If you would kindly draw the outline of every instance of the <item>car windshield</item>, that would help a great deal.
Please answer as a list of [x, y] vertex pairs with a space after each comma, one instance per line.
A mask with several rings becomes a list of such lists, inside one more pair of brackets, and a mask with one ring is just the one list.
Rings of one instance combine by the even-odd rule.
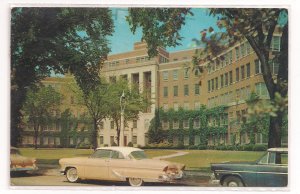
[[138, 159], [136, 160], [145, 159], [147, 158], [147, 157], [144, 151], [135, 151], [131, 152], [130, 156], [129, 154], [130, 158]]

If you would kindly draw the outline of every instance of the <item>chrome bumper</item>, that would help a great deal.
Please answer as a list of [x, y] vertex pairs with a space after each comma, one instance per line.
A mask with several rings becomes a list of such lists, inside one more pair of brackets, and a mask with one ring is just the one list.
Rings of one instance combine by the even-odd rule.
[[210, 183], [213, 184], [220, 184], [220, 180], [217, 179], [214, 173], [212, 173], [210, 177]]
[[176, 174], [175, 173], [169, 174], [164, 174], [158, 177], [160, 178], [158, 180], [162, 182], [176, 182], [184, 177], [184, 173], [182, 171]]

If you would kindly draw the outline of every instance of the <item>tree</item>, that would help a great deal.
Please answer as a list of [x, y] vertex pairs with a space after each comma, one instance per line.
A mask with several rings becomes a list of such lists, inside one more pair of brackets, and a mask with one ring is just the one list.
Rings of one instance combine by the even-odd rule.
[[[233, 45], [239, 41], [246, 39], [252, 47], [261, 63], [261, 68], [263, 76], [271, 100], [274, 104], [276, 96], [280, 96], [281, 102], [287, 98], [288, 84], [288, 23], [287, 10], [279, 8], [257, 8], [253, 9], [227, 8], [210, 9], [210, 14], [219, 18], [217, 25], [221, 28], [226, 30], [216, 33], [211, 27], [201, 32], [201, 41], [206, 44], [205, 55], [201, 52], [195, 57], [194, 61], [197, 65], [218, 55], [225, 49]], [[192, 11], [189, 9], [176, 9], [165, 11], [165, 9], [152, 9], [150, 13], [144, 9], [137, 9], [131, 8], [128, 20], [133, 32], [138, 27], [142, 27], [143, 33], [143, 38], [147, 43], [149, 48], [153, 48], [149, 51], [149, 55], [153, 55], [153, 51], [159, 46], [175, 46], [181, 38], [179, 34], [180, 27], [184, 25], [187, 14]], [[277, 109], [275, 115], [270, 118], [268, 147], [281, 147], [281, 131], [283, 123], [283, 116], [287, 111], [287, 107], [284, 109]], [[271, 44], [274, 32], [278, 29], [281, 34], [280, 50], [276, 52], [271, 52]], [[279, 63], [279, 69], [276, 78], [272, 75], [269, 64], [273, 61]], [[180, 20], [174, 20], [176, 13]], [[147, 13], [151, 16], [146, 18]], [[156, 34], [148, 33], [152, 31]], [[162, 17], [153, 17], [155, 16], [164, 16]]]
[[151, 120], [148, 133], [149, 141], [149, 143], [159, 143], [163, 141], [165, 137], [161, 134], [163, 134], [163, 130], [162, 129], [160, 120], [159, 111], [163, 111], [159, 109], [156, 109], [155, 111], [155, 115], [153, 119]]
[[50, 86], [46, 87], [42, 86], [38, 88], [30, 88], [28, 92], [27, 93], [26, 99], [23, 107], [24, 115], [24, 116], [28, 118], [28, 122], [33, 126], [34, 132], [34, 146], [36, 150], [37, 148], [37, 140], [41, 130], [41, 126], [46, 123], [47, 120], [51, 120], [52, 116], [51, 117], [52, 113], [58, 109], [61, 101], [61, 95], [57, 92], [51, 87]]
[[99, 82], [98, 77], [100, 67], [106, 58], [109, 51], [107, 36], [113, 35], [113, 22], [111, 18], [111, 11], [107, 8], [22, 8], [18, 7], [12, 9], [11, 14], [11, 144], [16, 146], [20, 139], [19, 132], [21, 128], [20, 124], [22, 115], [20, 111], [25, 99], [28, 88], [34, 85], [44, 78], [51, 75], [52, 73], [61, 74], [69, 72], [75, 75], [75, 78], [81, 88], [86, 92], [93, 88]]
[[126, 80], [120, 79], [114, 83], [110, 83], [108, 94], [109, 98], [108, 102], [107, 102], [109, 107], [108, 118], [112, 119], [112, 121], [116, 124], [117, 138], [117, 145], [120, 145], [120, 141], [121, 119], [121, 113], [120, 98], [124, 90], [125, 98], [124, 122], [124, 126], [126, 126], [129, 120], [137, 120], [139, 117], [139, 113], [143, 111], [149, 106], [151, 102], [148, 98], [144, 97], [144, 94], [139, 91], [133, 84], [131, 89], [129, 86], [129, 84]]
[[94, 89], [88, 92], [84, 92], [76, 83], [76, 85], [72, 85], [73, 91], [74, 92], [79, 103], [80, 104], [84, 105], [87, 109], [89, 114], [92, 118], [93, 122], [93, 129], [91, 134], [92, 136], [92, 142], [93, 148], [97, 148], [98, 146], [97, 140], [98, 136], [98, 127], [101, 121], [108, 116], [109, 108], [110, 110], [109, 102], [110, 98], [109, 93], [109, 88], [110, 90], [108, 83], [106, 83], [105, 79], [98, 79], [102, 81], [97, 85], [94, 88]]

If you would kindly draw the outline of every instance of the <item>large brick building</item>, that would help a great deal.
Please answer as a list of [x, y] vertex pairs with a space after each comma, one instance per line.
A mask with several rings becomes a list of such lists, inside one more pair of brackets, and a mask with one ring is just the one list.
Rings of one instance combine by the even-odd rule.
[[[140, 91], [146, 90], [153, 103], [145, 112], [141, 112], [138, 120], [130, 121], [124, 132], [124, 144], [131, 142], [135, 145], [145, 146], [148, 142], [147, 135], [151, 119], [154, 117], [155, 109], [160, 108], [166, 111], [170, 109], [177, 111], [180, 109], [193, 111], [199, 110], [202, 104], [209, 108], [211, 108], [222, 105], [226, 105], [226, 114], [223, 115], [222, 119], [227, 128], [227, 132], [215, 140], [213, 136], [209, 137], [208, 142], [210, 144], [217, 142], [228, 144], [232, 143], [232, 136], [238, 132], [238, 125], [229, 125], [230, 121], [235, 120], [240, 121], [247, 111], [247, 105], [245, 100], [249, 97], [250, 93], [254, 92], [263, 99], [268, 99], [269, 97], [261, 72], [260, 65], [256, 55], [251, 48], [248, 42], [241, 42], [223, 52], [218, 58], [221, 59], [220, 63], [213, 59], [200, 65], [205, 68], [192, 67], [192, 59], [195, 54], [195, 49], [186, 50], [174, 52], [168, 52], [161, 48], [158, 51], [158, 56], [154, 58], [149, 58], [147, 54], [147, 45], [144, 43], [135, 43], [133, 51], [117, 54], [109, 55], [102, 69], [102, 75], [105, 75], [110, 82], [120, 78], [126, 79], [131, 83], [138, 84]], [[72, 103], [74, 101], [72, 93], [65, 91], [66, 83], [70, 77], [62, 78], [48, 78], [44, 80], [43, 84], [50, 84], [56, 88], [66, 96], [61, 111], [69, 107], [74, 116], [77, 117], [84, 112], [84, 108], [73, 106]], [[99, 137], [98, 142], [100, 146], [108, 145], [112, 145], [116, 138], [116, 132], [114, 124], [108, 119], [102, 121], [99, 127]], [[79, 139], [73, 139], [69, 137], [63, 140], [58, 137], [50, 140], [44, 140], [44, 144], [55, 141], [62, 145], [62, 141], [69, 141], [64, 145], [69, 146], [76, 143], [84, 141], [89, 142], [89, 136], [87, 135]], [[277, 52], [280, 48], [280, 36], [274, 36], [272, 43], [272, 50]], [[250, 143], [246, 133], [240, 136], [239, 143]], [[256, 143], [265, 143], [261, 134], [257, 133], [255, 137]], [[274, 62], [271, 66], [273, 75], [277, 74], [278, 66]], [[33, 138], [27, 135], [23, 137], [23, 144], [33, 142], [25, 140]], [[162, 121], [162, 127], [167, 129], [169, 124]], [[189, 141], [189, 137], [184, 137], [185, 145]], [[195, 145], [201, 141], [195, 136]], [[60, 133], [60, 129], [58, 126], [56, 133]], [[172, 123], [173, 127], [179, 125], [176, 123]], [[188, 125], [187, 122], [182, 125]]]

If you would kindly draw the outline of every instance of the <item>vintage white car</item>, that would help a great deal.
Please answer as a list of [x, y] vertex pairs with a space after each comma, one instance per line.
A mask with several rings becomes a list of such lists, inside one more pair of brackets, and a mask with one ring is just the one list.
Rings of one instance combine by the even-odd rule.
[[183, 177], [183, 171], [185, 167], [183, 164], [173, 163], [165, 161], [153, 159], [147, 159], [147, 158], [143, 150], [137, 148], [127, 147], [104, 147], [102, 148], [98, 148], [89, 158], [65, 158], [58, 160], [61, 167], [61, 173], [64, 174], [69, 182], [75, 182], [86, 179], [120, 181], [127, 181], [132, 186], [141, 186], [145, 182], [175, 182]]

